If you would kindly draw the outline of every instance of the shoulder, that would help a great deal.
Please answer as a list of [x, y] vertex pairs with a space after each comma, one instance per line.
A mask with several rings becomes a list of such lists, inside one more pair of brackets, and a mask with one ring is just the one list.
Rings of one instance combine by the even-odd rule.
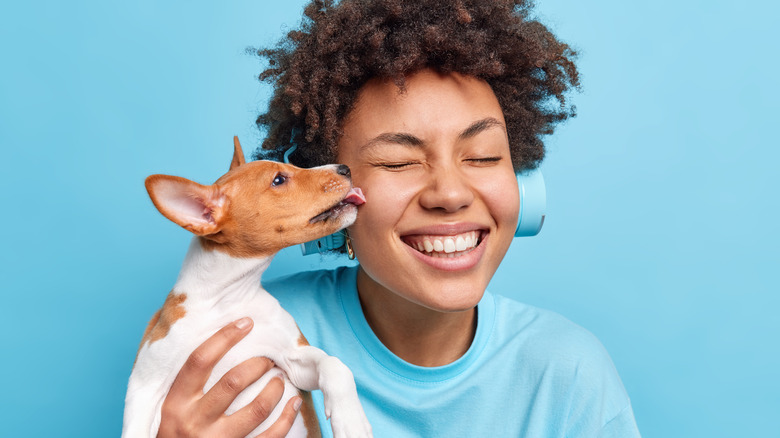
[[262, 286], [273, 296], [281, 302], [283, 306], [309, 305], [324, 300], [331, 303], [339, 290], [349, 284], [348, 277], [355, 275], [355, 267], [339, 267], [334, 269], [329, 269], [306, 271], [262, 281]]
[[496, 309], [495, 340], [504, 344], [506, 353], [512, 355], [506, 358], [522, 365], [515, 368], [518, 374], [515, 378], [549, 387], [554, 395], [550, 400], [563, 401], [569, 411], [569, 421], [579, 421], [589, 424], [589, 428], [600, 428], [616, 418], [631, 414], [630, 401], [612, 360], [602, 343], [589, 331], [555, 312], [520, 303], [505, 297], [495, 296]]
[[523, 353], [536, 355], [544, 358], [566, 362], [587, 360], [601, 362], [607, 361], [611, 364], [609, 356], [602, 344], [592, 333], [561, 315], [555, 312], [518, 302], [506, 297], [494, 295], [496, 309], [495, 328], [497, 335], [523, 344]]
[[344, 319], [344, 313], [342, 301], [340, 297], [341, 290], [351, 284], [348, 279], [353, 273], [354, 268], [346, 267], [335, 268], [337, 269], [308, 271], [262, 281], [263, 288], [276, 298], [284, 309], [291, 314], [302, 331], [312, 345], [320, 346], [330, 335], [337, 336], [337, 331], [344, 328], [338, 323]]
[[294, 274], [268, 279], [262, 278], [262, 286], [272, 295], [278, 299], [281, 298], [285, 299], [302, 296], [316, 294], [322, 291], [334, 290], [338, 282], [338, 279], [344, 269], [348, 268], [340, 268], [299, 272]]

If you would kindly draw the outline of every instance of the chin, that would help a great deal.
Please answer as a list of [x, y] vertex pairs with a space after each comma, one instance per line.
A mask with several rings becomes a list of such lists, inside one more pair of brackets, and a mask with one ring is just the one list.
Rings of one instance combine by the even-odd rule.
[[349, 205], [344, 212], [340, 217], [340, 225], [341, 229], [348, 227], [354, 224], [357, 218], [357, 207]]
[[461, 285], [453, 285], [453, 286], [440, 288], [434, 292], [435, 296], [423, 297], [419, 304], [432, 310], [447, 313], [453, 313], [467, 311], [475, 308], [482, 298], [486, 288], [466, 288]]

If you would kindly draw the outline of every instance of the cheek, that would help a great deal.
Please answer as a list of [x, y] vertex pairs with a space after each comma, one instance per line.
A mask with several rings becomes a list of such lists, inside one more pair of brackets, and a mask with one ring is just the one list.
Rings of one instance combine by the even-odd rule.
[[353, 233], [358, 233], [364, 237], [377, 236], [394, 230], [396, 225], [403, 216], [415, 195], [416, 189], [413, 185], [394, 175], [365, 176], [358, 173], [354, 177], [355, 186], [360, 187], [366, 198], [366, 203], [362, 205], [358, 211], [357, 219], [351, 229]]
[[482, 197], [486, 204], [490, 213], [499, 224], [512, 229], [516, 228], [519, 212], [519, 194], [516, 177], [513, 175], [494, 180], [492, 183], [485, 183], [480, 189]]

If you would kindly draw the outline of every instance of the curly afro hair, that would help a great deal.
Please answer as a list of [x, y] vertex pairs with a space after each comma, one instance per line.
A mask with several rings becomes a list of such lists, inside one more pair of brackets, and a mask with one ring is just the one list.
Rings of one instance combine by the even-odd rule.
[[403, 93], [405, 76], [425, 68], [431, 68], [443, 73], [455, 72], [483, 79], [491, 86], [504, 112], [514, 169], [518, 171], [535, 168], [543, 158], [545, 152], [542, 136], [551, 134], [557, 124], [575, 114], [575, 107], [566, 104], [565, 94], [580, 84], [574, 60], [576, 53], [566, 44], [561, 42], [543, 25], [530, 17], [533, 2], [526, 0], [343, 0], [314, 0], [305, 7], [301, 30], [293, 30], [274, 48], [257, 50], [257, 54], [268, 62], [267, 68], [259, 75], [260, 80], [274, 84], [274, 92], [267, 112], [257, 118], [257, 126], [268, 134], [254, 157], [279, 160], [291, 142], [299, 147], [290, 157], [291, 162], [300, 166], [309, 167], [335, 162], [343, 121], [353, 107], [359, 90], [370, 79], [378, 77], [392, 79]]

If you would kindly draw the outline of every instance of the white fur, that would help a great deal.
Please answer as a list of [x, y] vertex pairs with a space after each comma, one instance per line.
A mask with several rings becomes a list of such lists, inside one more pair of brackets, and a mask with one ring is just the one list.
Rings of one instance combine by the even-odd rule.
[[[260, 278], [272, 259], [237, 259], [217, 251], [204, 250], [196, 236], [191, 244], [173, 293], [187, 295], [183, 305], [186, 315], [174, 323], [165, 337], [152, 343], [145, 343], [141, 348], [131, 375], [126, 400], [122, 437], [156, 437], [159, 428], [162, 404], [176, 376], [191, 353], [210, 336], [226, 325], [245, 316], [251, 317], [254, 322], [253, 330], [221, 359], [214, 369], [204, 389], [204, 394], [230, 369], [249, 358], [258, 356], [272, 359], [280, 370], [267, 374], [240, 394], [228, 410], [229, 414], [248, 404], [275, 375], [283, 373], [285, 384], [284, 396], [268, 419], [249, 436], [255, 436], [272, 425], [290, 398], [298, 394], [296, 387], [306, 390], [322, 389], [325, 400], [325, 413], [330, 417], [334, 436], [338, 438], [371, 436], [371, 429], [358, 399], [352, 373], [340, 361], [313, 347], [298, 345], [300, 332], [292, 317], [261, 287]], [[307, 436], [300, 414], [288, 436]]]

